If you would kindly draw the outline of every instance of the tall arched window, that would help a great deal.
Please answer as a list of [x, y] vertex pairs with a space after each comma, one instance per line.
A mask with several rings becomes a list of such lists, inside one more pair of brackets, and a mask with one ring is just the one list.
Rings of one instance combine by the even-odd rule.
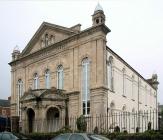
[[143, 94], [142, 89], [142, 84], [140, 79], [139, 82], [139, 88], [138, 86], [139, 90], [139, 103], [142, 103], [142, 92]]
[[21, 109], [20, 98], [22, 97], [23, 93], [23, 81], [20, 79], [19, 78], [17, 85], [17, 107], [18, 109], [17, 114], [20, 118], [21, 121]]
[[147, 99], [148, 101], [147, 94], [148, 94], [147, 91], [147, 85], [145, 85], [145, 97], [144, 95], [145, 106], [147, 106]]
[[109, 57], [108, 66], [108, 85], [109, 89], [113, 91], [113, 57], [111, 56]]
[[46, 89], [49, 89], [50, 87], [50, 72], [48, 68], [45, 72], [45, 85]]
[[131, 97], [134, 102], [135, 98], [135, 94], [134, 96], [135, 93], [134, 92], [134, 75], [132, 75], [132, 93]]
[[63, 75], [64, 77], [63, 73], [64, 74], [63, 70], [63, 66], [61, 65], [59, 65], [57, 69], [57, 88], [59, 89], [63, 89], [63, 84], [64, 80], [63, 82], [64, 78]]
[[126, 73], [125, 69], [124, 67], [122, 71], [123, 73], [123, 96], [126, 97], [126, 75], [125, 77]]
[[88, 58], [84, 58], [86, 59], [83, 59], [82, 64], [82, 97], [83, 115], [87, 115], [90, 114], [90, 81], [89, 83], [90, 79], [90, 62]]
[[39, 80], [38, 75], [37, 73], [34, 74], [34, 78], [33, 85], [34, 89], [38, 89], [39, 84]]
[[50, 38], [50, 44], [53, 44], [55, 39], [55, 36], [51, 35]]

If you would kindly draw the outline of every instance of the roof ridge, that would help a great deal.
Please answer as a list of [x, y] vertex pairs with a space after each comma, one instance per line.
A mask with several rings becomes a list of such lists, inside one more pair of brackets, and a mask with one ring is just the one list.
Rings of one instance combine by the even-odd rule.
[[45, 20], [42, 24], [54, 26], [65, 29], [74, 33], [76, 32], [70, 28], [56, 24], [51, 23], [49, 22], [45, 22]]

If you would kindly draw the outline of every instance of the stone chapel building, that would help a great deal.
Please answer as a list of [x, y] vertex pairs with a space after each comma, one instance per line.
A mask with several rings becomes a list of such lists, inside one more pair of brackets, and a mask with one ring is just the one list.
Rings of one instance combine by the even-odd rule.
[[[18, 49], [14, 49], [12, 56], [12, 60], [9, 64], [11, 67], [11, 117], [17, 117], [22, 128], [22, 132], [36, 132], [48, 130], [50, 124], [60, 118], [64, 118], [74, 116], [78, 116], [82, 115], [89, 116], [97, 114], [105, 114], [112, 110], [133, 112], [137, 111], [152, 110], [157, 110], [157, 87], [154, 85], [157, 84], [157, 75], [153, 75], [151, 79], [145, 79], [134, 69], [117, 54], [107, 46], [106, 36], [111, 31], [105, 24], [105, 15], [102, 7], [98, 4], [92, 16], [92, 26], [84, 30], [80, 30], [82, 25], [78, 24], [69, 28], [45, 22], [44, 21], [21, 53]], [[37, 128], [35, 124], [37, 121], [41, 122], [46, 121], [47, 127], [44, 124], [38, 123]], [[41, 130], [42, 126], [45, 130]]]

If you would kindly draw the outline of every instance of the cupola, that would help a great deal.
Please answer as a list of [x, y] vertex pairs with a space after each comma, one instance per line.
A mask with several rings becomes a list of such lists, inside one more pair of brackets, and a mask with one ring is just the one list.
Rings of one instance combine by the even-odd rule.
[[13, 51], [12, 55], [12, 59], [13, 61], [17, 59], [18, 59], [19, 55], [20, 55], [20, 51], [18, 46], [16, 44], [16, 46]]
[[94, 11], [94, 15], [93, 13], [92, 18], [93, 26], [100, 25], [101, 24], [105, 24], [105, 17], [102, 6], [98, 3]]

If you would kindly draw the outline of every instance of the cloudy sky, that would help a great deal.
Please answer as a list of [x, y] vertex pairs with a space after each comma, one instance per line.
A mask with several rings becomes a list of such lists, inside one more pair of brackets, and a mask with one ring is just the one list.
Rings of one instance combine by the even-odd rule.
[[61, 0], [59, 1], [53, 0], [19, 1], [9, 0], [0, 1], [0, 49], [0, 66], [1, 70], [0, 75], [0, 98], [6, 98], [11, 95], [10, 84], [10, 67], [8, 64], [11, 60], [11, 54], [15, 46], [18, 45], [21, 51], [23, 49], [34, 34], [43, 21], [45, 21], [63, 26], [70, 27], [78, 23], [82, 23], [82, 29], [92, 26], [92, 21], [91, 16], [96, 6], [98, 1], [99, 1], [104, 10], [106, 17], [106, 25], [111, 29], [111, 33], [108, 34], [107, 39], [108, 40], [107, 45], [114, 51], [118, 54], [126, 61], [143, 76], [146, 78], [150, 78], [153, 73], [157, 73], [160, 83], [158, 93], [158, 98], [159, 102], [163, 104], [163, 88], [162, 84], [163, 80], [163, 1], [161, 0], [95, 0], [89, 1], [91, 0]]

